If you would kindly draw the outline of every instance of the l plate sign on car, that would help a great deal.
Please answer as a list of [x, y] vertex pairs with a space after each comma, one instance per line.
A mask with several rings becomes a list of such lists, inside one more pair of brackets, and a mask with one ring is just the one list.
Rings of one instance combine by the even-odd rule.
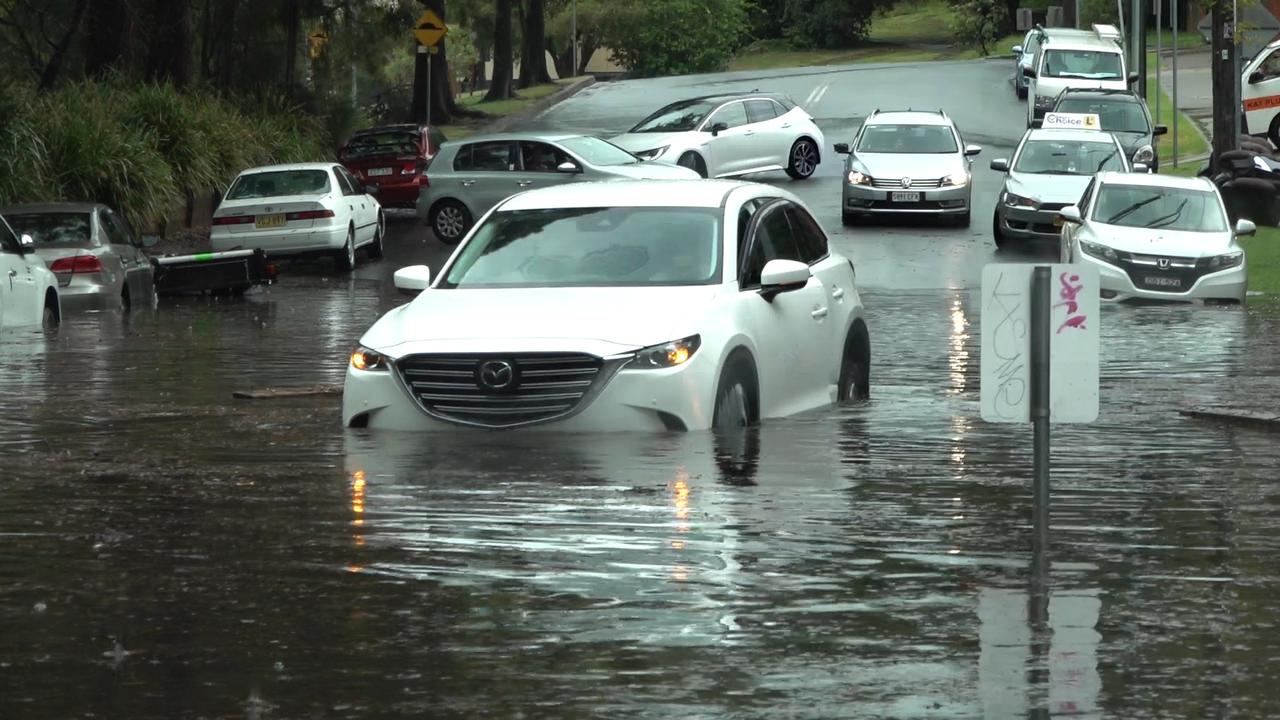
[[1059, 113], [1051, 112], [1045, 114], [1041, 127], [1047, 129], [1053, 128], [1060, 129], [1095, 130], [1101, 130], [1100, 116], [1095, 113]]

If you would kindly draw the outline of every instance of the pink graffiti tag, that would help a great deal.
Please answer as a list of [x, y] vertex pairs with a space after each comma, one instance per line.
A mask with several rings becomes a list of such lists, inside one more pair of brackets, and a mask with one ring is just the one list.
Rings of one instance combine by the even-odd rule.
[[1063, 301], [1053, 307], [1066, 307], [1068, 317], [1058, 329], [1056, 333], [1060, 333], [1065, 329], [1069, 328], [1076, 329], [1085, 329], [1086, 316], [1077, 314], [1079, 309], [1079, 304], [1076, 299], [1079, 293], [1083, 290], [1083, 286], [1078, 275], [1069, 275], [1065, 272], [1059, 276], [1061, 287], [1059, 294]]

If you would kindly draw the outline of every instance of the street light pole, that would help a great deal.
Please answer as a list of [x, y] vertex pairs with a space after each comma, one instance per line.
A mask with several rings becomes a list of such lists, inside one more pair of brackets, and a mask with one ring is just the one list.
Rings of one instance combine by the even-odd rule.
[[576, 0], [572, 0], [571, 25], [572, 61], [571, 76], [577, 77], [578, 67], [578, 48], [576, 28]]

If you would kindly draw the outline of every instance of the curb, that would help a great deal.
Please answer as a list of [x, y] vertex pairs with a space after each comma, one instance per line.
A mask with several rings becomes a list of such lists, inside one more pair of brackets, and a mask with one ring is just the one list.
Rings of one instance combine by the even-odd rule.
[[533, 118], [595, 83], [597, 79], [591, 75], [586, 75], [576, 79], [568, 85], [545, 97], [537, 100], [518, 112], [501, 117], [480, 128], [476, 133], [497, 133], [506, 132], [513, 126], [527, 121]]

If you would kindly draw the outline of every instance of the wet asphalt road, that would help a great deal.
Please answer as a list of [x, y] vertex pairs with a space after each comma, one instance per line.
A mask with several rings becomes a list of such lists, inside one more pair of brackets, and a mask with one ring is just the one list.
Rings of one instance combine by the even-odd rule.
[[[340, 430], [336, 396], [256, 401], [232, 400], [234, 389], [340, 382], [348, 348], [377, 316], [404, 299], [389, 284], [396, 266], [442, 260], [445, 252], [412, 220], [393, 221], [386, 260], [363, 263], [352, 277], [332, 276], [323, 262], [287, 267], [281, 283], [238, 299], [165, 299], [155, 311], [73, 318], [55, 338], [20, 332], [0, 337], [0, 453], [6, 470], [0, 496], [0, 718], [454, 717], [649, 718], [1268, 717], [1277, 699], [1277, 445], [1274, 434], [1182, 418], [1176, 408], [1237, 397], [1277, 373], [1277, 315], [1266, 308], [1107, 307], [1103, 312], [1102, 415], [1098, 424], [1055, 428], [1053, 546], [1047, 622], [1038, 622], [1030, 587], [1030, 428], [982, 424], [978, 410], [978, 281], [983, 263], [1001, 259], [977, 219], [993, 202], [995, 179], [980, 170], [974, 228], [839, 228], [837, 170], [828, 164], [814, 183], [791, 183], [858, 266], [874, 338], [872, 401], [776, 422], [736, 441], [703, 434], [591, 437], [480, 433], [433, 437]], [[1020, 120], [1000, 62], [910, 69], [759, 75], [742, 81], [804, 98], [814, 82], [832, 83], [816, 111], [832, 143], [866, 106], [915, 103], [888, 93], [926, 81], [970, 135], [990, 127], [980, 165], [1016, 139]], [[574, 111], [585, 129], [604, 129], [716, 77], [600, 86], [541, 119]]]

